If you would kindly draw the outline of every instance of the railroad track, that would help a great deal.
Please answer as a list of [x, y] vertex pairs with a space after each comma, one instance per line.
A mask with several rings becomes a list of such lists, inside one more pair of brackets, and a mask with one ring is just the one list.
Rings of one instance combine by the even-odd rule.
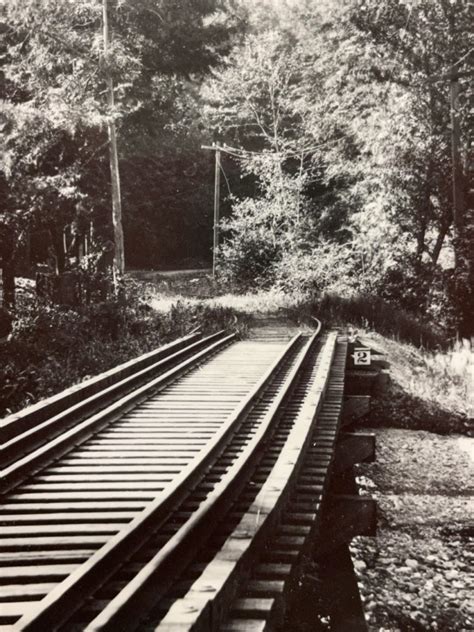
[[0, 558], [0, 630], [89, 630], [220, 630], [228, 632], [267, 630], [283, 617], [285, 587], [298, 580], [298, 561], [317, 534], [335, 452], [342, 405], [347, 345], [333, 333], [294, 336], [290, 341], [237, 341], [234, 335], [222, 332], [206, 338], [191, 336], [143, 359], [79, 394], [55, 402], [52, 417], [41, 411], [39, 425], [21, 417], [12, 419], [7, 447], [8, 463], [2, 475]]

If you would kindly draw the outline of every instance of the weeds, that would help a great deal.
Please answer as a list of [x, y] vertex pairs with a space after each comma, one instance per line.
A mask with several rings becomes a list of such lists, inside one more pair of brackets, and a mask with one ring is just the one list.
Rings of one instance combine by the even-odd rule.
[[365, 422], [369, 425], [387, 425], [405, 428], [427, 430], [442, 433], [455, 432], [470, 433], [473, 411], [474, 354], [469, 342], [456, 343], [450, 348], [444, 351], [433, 351], [422, 349], [372, 333], [370, 337], [370, 344], [388, 357], [390, 364], [391, 385], [390, 390], [377, 399], [373, 400], [371, 414]]
[[150, 306], [150, 288], [137, 284], [129, 284], [125, 303], [112, 300], [75, 309], [54, 306], [40, 305], [31, 297], [25, 299], [15, 320], [12, 335], [1, 345], [2, 364], [0, 368], [0, 415], [8, 414], [68, 387], [87, 377], [105, 371], [118, 364], [149, 351], [198, 327], [205, 333], [238, 326], [233, 310], [220, 306], [212, 306], [196, 302], [176, 301], [164, 312], [155, 311]]
[[442, 403], [446, 406], [464, 413], [469, 417], [474, 417], [474, 352], [468, 340], [456, 341], [452, 348], [444, 352], [426, 353], [421, 354], [421, 365], [416, 376], [412, 378], [411, 390], [420, 396]]
[[444, 346], [446, 342], [446, 334], [441, 327], [431, 323], [425, 323], [415, 316], [376, 296], [364, 295], [358, 295], [347, 298], [331, 294], [325, 294], [314, 306], [314, 314], [323, 320], [336, 324], [348, 323], [377, 331], [401, 341], [411, 343], [417, 347], [436, 348]]

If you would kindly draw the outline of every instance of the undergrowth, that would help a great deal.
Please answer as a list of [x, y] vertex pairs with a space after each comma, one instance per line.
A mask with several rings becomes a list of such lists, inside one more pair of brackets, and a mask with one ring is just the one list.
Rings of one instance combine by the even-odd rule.
[[370, 329], [404, 342], [408, 342], [416, 346], [431, 349], [435, 349], [447, 346], [447, 334], [440, 325], [430, 322], [425, 322], [420, 318], [395, 305], [376, 296], [364, 295], [356, 295], [349, 298], [339, 296], [332, 294], [324, 294], [320, 300], [315, 302], [312, 311], [321, 319], [334, 325], [348, 323]]
[[226, 328], [239, 328], [236, 317], [232, 309], [195, 302], [176, 301], [165, 311], [159, 312], [150, 308], [148, 290], [144, 286], [128, 283], [125, 301], [111, 300], [74, 309], [70, 308], [40, 304], [31, 296], [23, 298], [14, 321], [12, 333], [7, 340], [1, 343], [0, 352], [2, 359], [0, 370], [0, 415], [8, 414], [58, 392], [88, 377], [99, 373], [188, 333], [199, 326], [204, 333]]
[[203, 300], [196, 297], [170, 296], [157, 291], [156, 285], [128, 281], [125, 302], [110, 301], [72, 309], [36, 303], [31, 293], [21, 299], [12, 334], [0, 347], [2, 362], [0, 369], [0, 415], [8, 414], [80, 381], [155, 348], [200, 326], [204, 333], [224, 328], [245, 329], [253, 313], [276, 313], [293, 321], [314, 324], [314, 316], [331, 326], [340, 326], [343, 330], [351, 326], [370, 333], [370, 339], [390, 358], [392, 383], [390, 392], [374, 402], [371, 414], [366, 423], [432, 430], [440, 432], [465, 431], [473, 412], [473, 354], [468, 341], [454, 343], [440, 326], [421, 321], [409, 313], [377, 297], [367, 296], [343, 297], [326, 293], [316, 302], [296, 292], [291, 293], [276, 289], [244, 294], [227, 293]]
[[390, 362], [390, 386], [387, 391], [372, 399], [370, 413], [363, 423], [370, 426], [386, 426], [424, 430], [441, 433], [456, 432], [469, 435], [473, 430], [472, 423], [474, 412], [474, 354], [468, 341], [456, 342], [448, 349], [435, 351], [417, 348], [411, 344], [400, 342], [372, 332], [369, 336], [370, 346], [384, 354]]

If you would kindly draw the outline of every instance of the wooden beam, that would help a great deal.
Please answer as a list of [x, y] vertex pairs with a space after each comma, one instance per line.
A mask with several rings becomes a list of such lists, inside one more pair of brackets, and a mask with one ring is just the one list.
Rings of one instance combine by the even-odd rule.
[[368, 395], [350, 395], [344, 398], [342, 414], [342, 425], [343, 427], [354, 422], [368, 414], [370, 411], [370, 405], [371, 397]]
[[378, 375], [377, 371], [360, 370], [350, 370], [346, 371], [345, 388], [345, 395], [354, 395], [361, 396], [359, 395], [371, 396]]
[[316, 557], [330, 554], [343, 545], [350, 543], [353, 537], [360, 536], [376, 536], [376, 503], [372, 498], [353, 495], [333, 495], [328, 498], [324, 510], [315, 552]]
[[381, 393], [387, 388], [390, 381], [390, 376], [387, 370], [376, 370], [359, 369], [355, 370], [350, 370], [346, 372], [345, 389], [345, 393], [350, 396], [355, 395], [359, 396], [364, 395], [369, 396]]
[[343, 545], [329, 557], [327, 557], [323, 566], [323, 571], [326, 579], [325, 584], [325, 593], [330, 615], [330, 624], [331, 632], [367, 632], [368, 628], [364, 613], [350, 552], [347, 545]]
[[341, 432], [338, 441], [336, 448], [335, 462], [332, 470], [337, 473], [345, 471], [351, 468], [357, 463], [365, 462], [366, 463], [375, 461], [375, 435], [371, 433], [357, 433]]

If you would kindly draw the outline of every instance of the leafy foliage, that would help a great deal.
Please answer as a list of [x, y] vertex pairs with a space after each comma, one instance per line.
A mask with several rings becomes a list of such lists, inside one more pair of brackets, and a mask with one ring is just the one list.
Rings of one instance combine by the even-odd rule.
[[[253, 173], [260, 185], [259, 201], [236, 201], [227, 244], [222, 249], [224, 266], [239, 281], [235, 260], [249, 261], [260, 255], [272, 244], [273, 260], [256, 268], [256, 281], [279, 282], [287, 289], [295, 278], [297, 287], [316, 294], [336, 284], [346, 292], [362, 291], [385, 297], [409, 309], [443, 316], [444, 324], [452, 324], [453, 304], [462, 312], [468, 311], [472, 295], [467, 281], [473, 269], [466, 251], [470, 239], [468, 210], [457, 229], [453, 214], [450, 120], [458, 115], [461, 133], [457, 142], [462, 156], [468, 145], [466, 98], [455, 111], [450, 95], [450, 76], [458, 72], [462, 95], [468, 93], [464, 82], [469, 55], [466, 5], [461, 2], [403, 2], [395, 1], [350, 3], [308, 0], [297, 5], [276, 5], [270, 19], [254, 13], [253, 32], [228, 58], [207, 89], [210, 106], [210, 120], [215, 121], [228, 142], [237, 139], [249, 150], [241, 154], [243, 171]], [[262, 223], [266, 213], [287, 214], [278, 184], [285, 178], [297, 183], [291, 194], [302, 218], [304, 238], [296, 240], [292, 227], [280, 232], [277, 240]], [[248, 268], [242, 267], [246, 285], [251, 285]], [[268, 165], [272, 162], [279, 165], [270, 178]], [[462, 285], [450, 281], [462, 277]]]
[[[77, 235], [83, 234], [91, 219], [102, 240], [110, 238], [110, 212], [107, 155], [105, 80], [110, 74], [114, 79], [116, 105], [112, 113], [119, 131], [125, 205], [127, 251], [132, 264], [143, 265], [139, 244], [148, 240], [148, 253], [155, 264], [177, 256], [166, 248], [171, 235], [193, 232], [189, 224], [200, 216], [209, 192], [204, 189], [194, 202], [196, 186], [182, 186], [183, 172], [194, 171], [202, 175], [195, 165], [201, 161], [201, 134], [198, 128], [197, 86], [201, 78], [227, 49], [229, 40], [239, 29], [242, 21], [231, 0], [207, 0], [199, 3], [189, 0], [119, 0], [109, 3], [112, 40], [107, 56], [103, 53], [102, 4], [93, 0], [43, 2], [39, 11], [36, 0], [11, 0], [5, 8], [1, 47], [3, 63], [0, 79], [0, 114], [4, 135], [0, 168], [4, 206], [19, 209], [24, 216], [22, 229], [43, 230], [55, 252], [60, 271], [69, 262], [62, 246], [62, 230], [71, 225]], [[171, 226], [161, 234], [157, 229], [163, 220]], [[207, 255], [208, 245], [205, 241], [196, 256]], [[191, 207], [190, 217], [183, 220], [181, 208]], [[135, 177], [145, 164], [146, 171], [136, 182]], [[8, 217], [1, 212], [0, 223], [6, 224]], [[156, 163], [166, 166], [165, 172], [156, 168]], [[155, 243], [148, 238], [156, 233]]]
[[12, 335], [5, 341], [1, 342], [2, 364], [0, 371], [0, 415], [6, 414], [53, 394], [73, 384], [155, 348], [200, 326], [205, 333], [215, 331], [235, 324], [235, 315], [232, 309], [180, 302], [173, 304], [170, 310], [160, 314], [149, 307], [151, 292], [145, 285], [128, 280], [126, 290], [127, 298], [126, 305], [116, 300], [108, 300], [74, 309], [41, 304], [31, 297], [24, 297], [21, 302], [21, 316], [14, 321]]

